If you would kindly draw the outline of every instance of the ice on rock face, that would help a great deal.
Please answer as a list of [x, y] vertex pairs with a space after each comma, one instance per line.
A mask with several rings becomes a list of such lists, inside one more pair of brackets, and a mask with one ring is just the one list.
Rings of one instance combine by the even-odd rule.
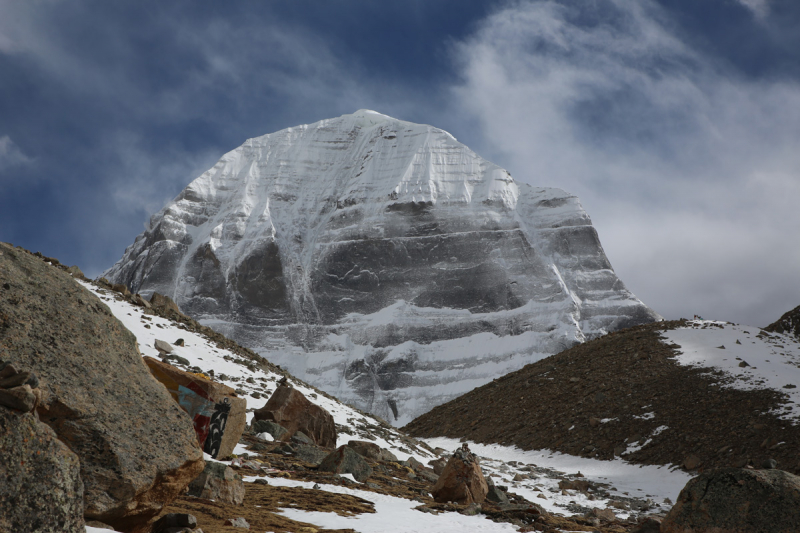
[[561, 190], [517, 184], [505, 170], [485, 160], [441, 129], [397, 120], [373, 111], [361, 110], [353, 114], [291, 128], [247, 141], [194, 181], [157, 215], [105, 276], [147, 296], [154, 291], [171, 296], [186, 313], [232, 337], [300, 377], [349, 402], [399, 424], [496, 377], [606, 331], [654, 320], [659, 317], [631, 294], [613, 272], [590, 220], [575, 197]]

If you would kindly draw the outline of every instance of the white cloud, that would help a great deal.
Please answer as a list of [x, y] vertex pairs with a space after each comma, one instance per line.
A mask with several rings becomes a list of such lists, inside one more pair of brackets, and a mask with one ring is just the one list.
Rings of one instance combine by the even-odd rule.
[[769, 14], [770, 8], [768, 0], [737, 0], [746, 7], [753, 11], [757, 18], [765, 18]]
[[16, 167], [30, 163], [32, 159], [24, 154], [8, 135], [0, 136], [0, 171], [4, 171]]
[[516, 2], [488, 17], [472, 37], [454, 47], [464, 81], [453, 90], [459, 104], [477, 117], [487, 140], [487, 151], [520, 181], [563, 188], [578, 195], [594, 220], [607, 253], [620, 276], [638, 296], [666, 317], [705, 315], [763, 326], [800, 302], [800, 286], [795, 282], [800, 263], [796, 234], [800, 224], [800, 211], [795, 204], [800, 195], [800, 86], [794, 82], [746, 81], [692, 50], [673, 33], [671, 22], [652, 0], [599, 0], [595, 2], [565, 5], [554, 1]]

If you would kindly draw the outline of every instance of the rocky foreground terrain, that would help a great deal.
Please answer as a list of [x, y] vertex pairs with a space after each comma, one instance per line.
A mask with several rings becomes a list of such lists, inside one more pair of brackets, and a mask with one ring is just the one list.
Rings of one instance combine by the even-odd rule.
[[[477, 444], [481, 458], [453, 440], [436, 449], [396, 430], [385, 422], [347, 407], [184, 315], [170, 299], [155, 294], [148, 301], [121, 285], [86, 282], [77, 268], [59, 265], [57, 260], [0, 243], [0, 532], [96, 533], [111, 529], [129, 533], [231, 533], [248, 529], [280, 532], [481, 531], [592, 531], [606, 533], [674, 533], [690, 531], [792, 532], [800, 526], [800, 478], [786, 471], [798, 471], [794, 373], [798, 353], [788, 335], [705, 321], [650, 324], [615, 333], [527, 367], [430, 413], [440, 431], [432, 431], [422, 418], [410, 426], [414, 433], [447, 434], [459, 439], [564, 451], [587, 458], [577, 463], [591, 469], [616, 454], [642, 464], [680, 464], [699, 474], [673, 502], [651, 482], [653, 494], [617, 488], [603, 476], [583, 474], [573, 466], [561, 470], [520, 459], [522, 452], [503, 448], [516, 459], [495, 459], [491, 448]], [[686, 340], [721, 331], [733, 344], [713, 348], [742, 375], [687, 365], [686, 357], [702, 360], [703, 351]], [[655, 476], [671, 484], [689, 478], [646, 466], [640, 477]], [[779, 391], [757, 388], [777, 370], [787, 385]], [[747, 361], [738, 356], [747, 347], [752, 352]]]
[[[664, 341], [664, 333], [691, 325], [687, 320], [648, 324], [616, 332], [575, 347], [511, 373], [439, 407], [413, 421], [403, 429], [418, 437], [447, 436], [485, 443], [495, 442], [527, 449], [546, 448], [570, 454], [605, 459], [621, 456], [634, 463], [679, 465], [691, 471], [727, 466], [761, 465], [771, 458], [785, 471], [800, 473], [800, 427], [780, 414], [793, 407], [785, 392], [766, 388], [744, 390], [728, 387], [730, 376], [716, 369], [683, 365], [676, 361], [679, 346]], [[753, 328], [742, 330], [740, 343], [752, 338], [771, 340], [770, 333]], [[696, 323], [694, 327], [712, 331], [726, 327], [718, 322]], [[737, 365], [744, 371], [749, 364], [744, 360]], [[797, 387], [789, 383], [786, 393]], [[776, 336], [775, 343], [785, 340]]]

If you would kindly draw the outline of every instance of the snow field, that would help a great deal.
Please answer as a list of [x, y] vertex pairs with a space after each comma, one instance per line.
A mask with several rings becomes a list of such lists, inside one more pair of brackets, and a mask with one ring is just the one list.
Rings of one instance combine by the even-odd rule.
[[729, 379], [723, 386], [741, 390], [772, 389], [786, 395], [786, 403], [781, 411], [774, 413], [781, 418], [796, 423], [800, 416], [800, 342], [790, 335], [766, 332], [759, 328], [709, 320], [690, 321], [688, 327], [668, 331], [664, 333], [665, 343], [678, 345], [680, 352], [676, 359], [681, 365], [709, 367], [723, 371]]

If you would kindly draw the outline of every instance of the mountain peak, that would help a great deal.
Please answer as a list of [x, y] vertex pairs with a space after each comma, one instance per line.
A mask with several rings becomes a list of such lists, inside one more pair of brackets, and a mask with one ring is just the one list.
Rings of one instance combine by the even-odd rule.
[[439, 128], [396, 120], [368, 109], [354, 114], [287, 129], [247, 141], [186, 187], [149, 225], [105, 276], [145, 295], [155, 291], [172, 297], [185, 313], [216, 328], [319, 387], [397, 424], [496, 376], [607, 331], [660, 318], [632, 295], [614, 274], [590, 220], [575, 197], [558, 189], [536, 188], [516, 183], [504, 169], [486, 160]]

